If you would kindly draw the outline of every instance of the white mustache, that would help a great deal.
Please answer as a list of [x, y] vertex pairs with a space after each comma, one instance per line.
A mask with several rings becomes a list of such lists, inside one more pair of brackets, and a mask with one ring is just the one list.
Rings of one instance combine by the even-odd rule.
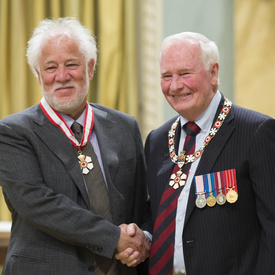
[[71, 87], [76, 88], [76, 87], [75, 83], [68, 83], [64, 84], [56, 84], [53, 86], [53, 90], [56, 90], [62, 88]]

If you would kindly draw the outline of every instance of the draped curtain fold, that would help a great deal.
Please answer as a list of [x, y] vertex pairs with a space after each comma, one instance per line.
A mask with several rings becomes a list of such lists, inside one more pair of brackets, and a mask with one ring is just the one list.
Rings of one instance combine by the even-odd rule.
[[[38, 22], [46, 18], [75, 17], [79, 19], [83, 25], [91, 29], [96, 38], [99, 50], [98, 55], [98, 61], [99, 65], [96, 69], [95, 75], [90, 88], [88, 100], [128, 113], [139, 119], [138, 108], [137, 67], [137, 55], [135, 30], [136, 26], [136, 1], [120, 0], [25, 0], [0, 0], [0, 115], [0, 119], [8, 115], [22, 110], [39, 102], [41, 98], [41, 91], [37, 80], [28, 67], [25, 56], [27, 42], [32, 34], [33, 29], [37, 26]], [[10, 220], [10, 216], [1, 193], [0, 198], [0, 220]]]
[[239, 105], [275, 117], [275, 107], [274, 109], [275, 95], [273, 88], [275, 85], [275, 57], [274, 53], [275, 43], [275, 1], [261, 0], [235, 0], [234, 4], [235, 12], [234, 24], [235, 26], [235, 60], [238, 62], [235, 62], [235, 102]]

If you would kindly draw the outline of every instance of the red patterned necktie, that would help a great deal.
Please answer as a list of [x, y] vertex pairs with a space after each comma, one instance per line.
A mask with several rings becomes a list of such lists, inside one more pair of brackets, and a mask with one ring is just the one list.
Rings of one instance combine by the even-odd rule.
[[[161, 200], [158, 210], [158, 214], [155, 222], [154, 229], [152, 244], [150, 253], [149, 270], [149, 275], [155, 275], [159, 274], [168, 275], [172, 274], [173, 270], [173, 256], [174, 252], [175, 230], [175, 221], [177, 205], [178, 198], [184, 186], [177, 189], [172, 188], [168, 183], [166, 189], [163, 194]], [[193, 154], [195, 150], [195, 145], [196, 135], [199, 133], [200, 129], [194, 122], [189, 122], [182, 126], [187, 135], [185, 141], [183, 150], [186, 152], [185, 155]], [[183, 166], [182, 171], [184, 173], [188, 176], [189, 169], [192, 163], [188, 163]], [[178, 165], [175, 165], [172, 174], [176, 173], [179, 169]]]

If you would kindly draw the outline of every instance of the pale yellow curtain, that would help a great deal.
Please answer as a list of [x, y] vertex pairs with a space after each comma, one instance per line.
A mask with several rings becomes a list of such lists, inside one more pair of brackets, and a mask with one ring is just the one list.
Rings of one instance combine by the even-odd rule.
[[[131, 0], [129, 1], [117, 0], [115, 1], [109, 1], [109, 5], [107, 6], [105, 1], [98, 1], [99, 6], [98, 7], [99, 14], [103, 14], [99, 18], [99, 31], [100, 35], [98, 38], [100, 55], [99, 68], [98, 67], [99, 75], [99, 88], [98, 101], [107, 106], [115, 106], [122, 111], [131, 113], [137, 117], [138, 98], [137, 97], [137, 74], [135, 40], [136, 31], [135, 33], [135, 2]], [[117, 25], [113, 23], [117, 21]]]
[[[89, 100], [130, 114], [138, 118], [137, 72], [136, 35], [136, 23], [135, 0], [0, 0], [0, 115], [0, 119], [8, 115], [22, 110], [40, 101], [41, 95], [39, 84], [28, 67], [25, 56], [27, 42], [38, 22], [46, 18], [53, 18], [71, 16], [78, 18], [84, 25], [92, 30], [96, 37], [99, 49], [98, 64], [89, 95]], [[0, 198], [0, 220], [9, 220], [10, 216], [1, 193]]]
[[275, 46], [275, 1], [259, 0], [235, 0], [234, 4], [235, 8], [235, 84], [235, 99], [236, 103], [247, 108], [255, 110], [269, 115], [275, 118], [275, 95], [274, 91], [275, 81], [275, 56], [274, 52]]

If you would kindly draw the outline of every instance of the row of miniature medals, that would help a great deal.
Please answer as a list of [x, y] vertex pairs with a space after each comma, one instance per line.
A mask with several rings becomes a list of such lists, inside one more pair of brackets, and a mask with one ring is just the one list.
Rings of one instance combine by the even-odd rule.
[[223, 205], [226, 201], [230, 203], [234, 203], [238, 200], [238, 195], [236, 179], [235, 169], [227, 170], [208, 174], [196, 176], [194, 179], [196, 194], [197, 197], [195, 203], [198, 208], [202, 208], [206, 206], [212, 207], [216, 204]]
[[[208, 181], [207, 178], [217, 178], [217, 173], [203, 175], [195, 177], [196, 195], [197, 197], [196, 202], [196, 206], [201, 209], [207, 205], [213, 207], [217, 203], [221, 205], [227, 201], [231, 203], [235, 203], [238, 197], [236, 179], [235, 174], [235, 170], [233, 169], [227, 171], [223, 171], [219, 179], [224, 179], [226, 180], [212, 181]], [[179, 169], [176, 173], [172, 174], [170, 180], [169, 185], [175, 189], [177, 189], [185, 185], [187, 177], [182, 171], [183, 166], [188, 163], [192, 163], [200, 158], [205, 148], [214, 137], [222, 125], [226, 117], [230, 111], [232, 106], [232, 102], [225, 98], [224, 104], [220, 113], [217, 119], [203, 143], [201, 147], [194, 153], [189, 155], [185, 155], [185, 151], [182, 151], [178, 157], [175, 151], [175, 137], [176, 129], [179, 123], [180, 117], [178, 117], [171, 127], [168, 133], [168, 142], [170, 157], [171, 161], [177, 165], [178, 165]], [[226, 175], [228, 171], [234, 171], [234, 177], [230, 177], [228, 182]], [[210, 186], [215, 186], [216, 184], [220, 185], [217, 192]], [[217, 196], [213, 196], [217, 193]], [[207, 184], [209, 182], [212, 184]]]

